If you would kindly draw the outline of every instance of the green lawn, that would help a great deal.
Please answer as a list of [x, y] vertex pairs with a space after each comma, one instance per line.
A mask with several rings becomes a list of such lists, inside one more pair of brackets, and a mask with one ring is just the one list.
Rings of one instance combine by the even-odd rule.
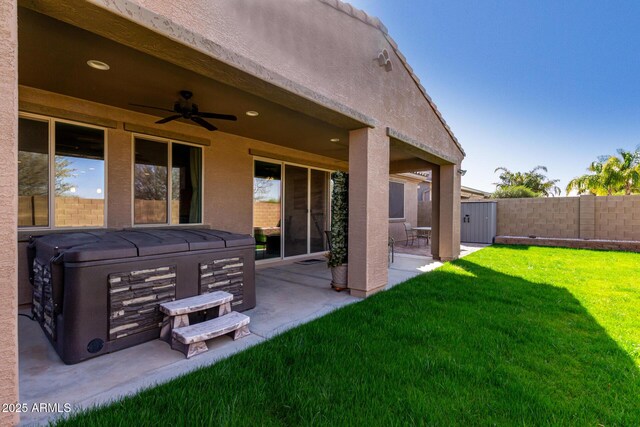
[[144, 425], [387, 425], [517, 425], [640, 426], [640, 254], [531, 247], [494, 246], [480, 251], [368, 299], [297, 328], [221, 362], [105, 408], [82, 414], [62, 424], [139, 426]]

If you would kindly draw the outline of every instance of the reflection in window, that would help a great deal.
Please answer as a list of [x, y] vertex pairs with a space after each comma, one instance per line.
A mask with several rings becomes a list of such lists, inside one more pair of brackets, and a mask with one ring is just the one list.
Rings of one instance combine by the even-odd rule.
[[175, 224], [192, 223], [201, 223], [201, 197], [202, 161], [202, 148], [195, 147], [182, 144], [172, 143], [172, 184], [171, 188], [172, 196], [172, 203], [171, 207], [172, 217], [171, 223]]
[[49, 223], [49, 122], [20, 118], [19, 122], [18, 163], [18, 226], [23, 227], [35, 226], [46, 227]]
[[140, 139], [136, 139], [135, 144], [134, 200], [134, 224], [160, 224], [167, 223], [168, 149], [165, 143]]
[[65, 123], [55, 122], [55, 226], [60, 227], [87, 226], [104, 226], [104, 130]]
[[326, 240], [324, 230], [330, 229], [327, 216], [328, 210], [328, 187], [329, 175], [327, 172], [313, 169], [311, 169], [310, 180], [310, 212], [311, 226], [309, 231], [310, 235], [310, 253], [314, 253], [323, 251], [327, 249], [325, 245]]
[[253, 190], [253, 201], [254, 235], [256, 242], [256, 259], [279, 258], [281, 254], [281, 186], [282, 165], [260, 161], [255, 161], [255, 166]]

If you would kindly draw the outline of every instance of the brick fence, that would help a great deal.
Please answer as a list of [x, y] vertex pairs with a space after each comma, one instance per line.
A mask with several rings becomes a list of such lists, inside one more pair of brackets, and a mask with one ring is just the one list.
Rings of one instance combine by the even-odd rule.
[[254, 202], [253, 208], [254, 226], [263, 228], [276, 227], [280, 227], [281, 207], [281, 203], [263, 202]]
[[[104, 216], [104, 199], [88, 199], [76, 197], [67, 197], [55, 196], [55, 227], [75, 227], [79, 226], [92, 227], [101, 227], [105, 225]], [[47, 226], [48, 222], [48, 196], [19, 196], [18, 226], [30, 226], [34, 225]], [[139, 223], [166, 223], [166, 216], [167, 206], [166, 201], [146, 200], [135, 199], [135, 206], [136, 214]], [[172, 200], [172, 224], [179, 224], [180, 208], [180, 200]]]
[[522, 199], [497, 199], [497, 236], [532, 236], [548, 238], [640, 241], [640, 195], [624, 196], [595, 196], [588, 195], [577, 197], [536, 198]]

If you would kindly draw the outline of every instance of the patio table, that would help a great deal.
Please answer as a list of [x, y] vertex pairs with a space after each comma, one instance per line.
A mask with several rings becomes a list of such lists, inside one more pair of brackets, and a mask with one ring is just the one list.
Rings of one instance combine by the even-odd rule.
[[433, 227], [423, 226], [419, 226], [415, 227], [412, 227], [413, 230], [417, 231], [418, 238], [423, 237], [426, 239], [428, 245], [429, 242], [432, 228]]

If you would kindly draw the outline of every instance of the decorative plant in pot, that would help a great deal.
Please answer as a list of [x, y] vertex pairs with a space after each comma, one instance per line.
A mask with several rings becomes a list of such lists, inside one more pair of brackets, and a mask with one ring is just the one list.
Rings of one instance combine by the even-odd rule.
[[341, 172], [334, 172], [331, 177], [333, 184], [331, 204], [331, 231], [329, 237], [329, 246], [330, 250], [327, 255], [328, 261], [328, 265], [331, 269], [332, 275], [332, 286], [336, 291], [341, 291], [347, 288], [347, 281], [348, 271], [347, 267], [348, 229], [348, 174]]

